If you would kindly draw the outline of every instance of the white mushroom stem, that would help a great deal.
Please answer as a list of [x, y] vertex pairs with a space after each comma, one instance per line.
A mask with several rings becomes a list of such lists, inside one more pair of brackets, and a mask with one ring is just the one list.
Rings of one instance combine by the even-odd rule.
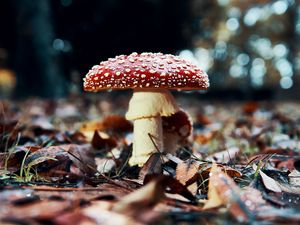
[[[129, 162], [130, 165], [137, 165], [142, 166], [148, 159], [153, 153], [157, 152], [157, 147], [159, 151], [164, 151], [163, 143], [162, 122], [161, 116], [169, 116], [175, 113], [179, 110], [174, 98], [168, 90], [162, 89], [135, 89], [132, 97], [129, 103], [129, 108], [126, 114], [126, 119], [134, 121], [134, 130], [133, 151], [132, 156]], [[148, 136], [151, 135], [152, 139]]]
[[[132, 156], [129, 162], [131, 166], [132, 165], [137, 165], [142, 166], [148, 159], [151, 154], [155, 152], [163, 150], [163, 145], [162, 136], [163, 138], [162, 129], [162, 120], [160, 116], [155, 116], [157, 117], [139, 119], [134, 121], [134, 134], [133, 139], [134, 137]], [[150, 133], [151, 139], [149, 136]]]

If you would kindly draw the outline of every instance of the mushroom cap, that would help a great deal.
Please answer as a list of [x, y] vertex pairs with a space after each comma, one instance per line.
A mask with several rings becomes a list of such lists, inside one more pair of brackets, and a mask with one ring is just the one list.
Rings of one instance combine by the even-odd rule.
[[209, 86], [209, 80], [207, 75], [203, 70], [179, 57], [174, 55], [158, 53], [133, 53], [129, 55], [122, 55], [111, 58], [106, 61], [102, 62], [98, 65], [93, 66], [84, 79], [84, 90], [87, 91], [97, 92], [102, 90], [113, 89], [127, 89], [142, 88], [151, 89], [155, 88], [168, 89], [197, 90], [206, 90]]

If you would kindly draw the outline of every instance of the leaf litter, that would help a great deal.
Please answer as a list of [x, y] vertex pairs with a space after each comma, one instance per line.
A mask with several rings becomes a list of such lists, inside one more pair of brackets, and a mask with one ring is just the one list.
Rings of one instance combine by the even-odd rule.
[[51, 101], [32, 99], [19, 102], [0, 101], [4, 112], [0, 117], [0, 224], [79, 224], [217, 224], [298, 224], [300, 220], [300, 139], [300, 105], [296, 103], [270, 103], [256, 102], [221, 104], [217, 103], [205, 103], [189, 105], [183, 99], [181, 105], [187, 105], [186, 109], [194, 120], [193, 133], [189, 139], [180, 146], [174, 155], [162, 153], [160, 149], [150, 157], [142, 168], [128, 164], [132, 148], [132, 124], [123, 117], [126, 109], [117, 105], [125, 106], [126, 98], [113, 99], [108, 95], [104, 95], [96, 101], [82, 98]]

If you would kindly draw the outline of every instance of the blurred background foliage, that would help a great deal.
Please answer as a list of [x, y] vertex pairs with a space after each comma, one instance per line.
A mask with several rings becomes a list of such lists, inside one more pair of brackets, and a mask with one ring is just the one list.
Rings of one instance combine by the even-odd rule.
[[211, 82], [211, 88], [205, 96], [215, 98], [242, 99], [300, 99], [300, 75], [300, 0], [91, 0], [87, 1], [75, 0], [1, 0], [0, 5], [0, 94], [1, 98], [34, 96], [51, 97], [62, 97], [82, 92], [82, 79], [91, 66], [116, 55], [147, 51], [177, 54], [199, 65], [208, 72]]

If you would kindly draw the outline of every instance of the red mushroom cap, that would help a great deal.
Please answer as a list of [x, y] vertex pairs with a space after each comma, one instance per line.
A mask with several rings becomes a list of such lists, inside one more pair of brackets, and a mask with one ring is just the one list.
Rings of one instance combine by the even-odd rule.
[[179, 111], [174, 114], [170, 116], [164, 117], [162, 117], [162, 121], [163, 129], [165, 132], [173, 133], [177, 133], [182, 139], [186, 138], [191, 134], [192, 130], [192, 123], [190, 118], [188, 114], [184, 110], [180, 109], [180, 111]]
[[109, 89], [122, 89], [145, 88], [181, 89], [186, 90], [206, 90], [209, 86], [209, 82], [207, 74], [203, 70], [192, 64], [178, 57], [169, 54], [155, 53], [133, 53], [129, 55], [121, 55], [114, 58], [111, 58], [93, 67], [88, 73], [84, 79], [84, 90], [97, 92], [97, 91]]

